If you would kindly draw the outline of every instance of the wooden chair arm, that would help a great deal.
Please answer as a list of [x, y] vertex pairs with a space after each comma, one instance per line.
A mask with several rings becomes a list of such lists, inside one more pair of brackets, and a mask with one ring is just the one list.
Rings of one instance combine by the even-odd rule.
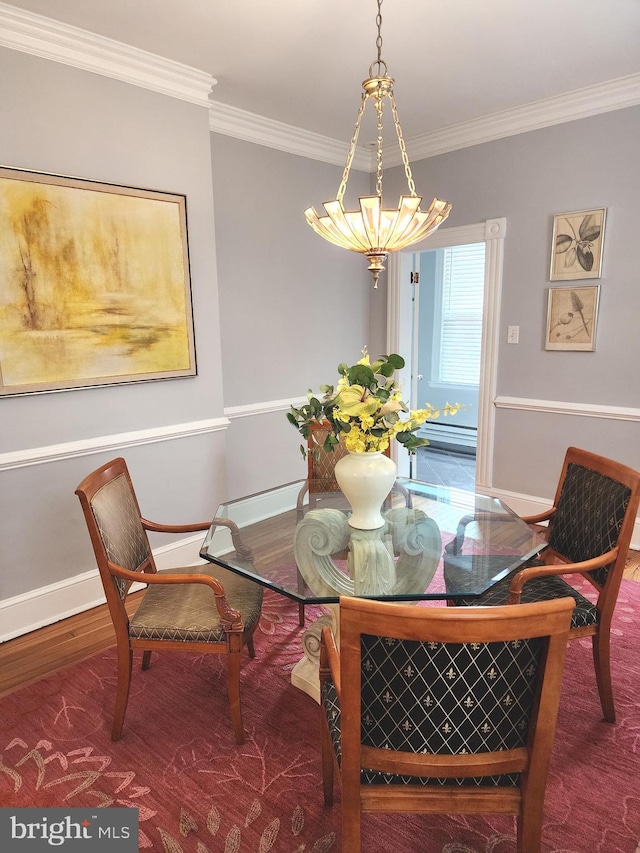
[[231, 520], [219, 517], [214, 517], [212, 521], [206, 524], [206, 528], [217, 526], [223, 526], [230, 530], [234, 548], [239, 559], [245, 560], [253, 564], [253, 553], [251, 547], [245, 544], [242, 539], [238, 525]]
[[222, 626], [225, 631], [231, 633], [241, 633], [244, 629], [241, 613], [230, 607], [226, 599], [224, 588], [217, 579], [208, 575], [197, 573], [181, 574], [146, 572], [134, 572], [109, 561], [109, 569], [114, 576], [133, 582], [149, 584], [190, 584], [197, 583], [205, 585], [211, 588], [215, 597], [216, 607], [220, 616]]
[[178, 533], [194, 532], [203, 530], [207, 530], [210, 526], [211, 522], [200, 522], [191, 524], [177, 525], [169, 525], [157, 523], [141, 518], [142, 525], [147, 530], [155, 532]]
[[323, 682], [330, 678], [333, 681], [339, 701], [341, 697], [340, 666], [340, 659], [339, 654], [332, 629], [328, 626], [322, 627], [321, 637], [319, 673], [320, 675], [321, 693]]
[[525, 523], [530, 524], [537, 524], [543, 521], [550, 520], [556, 512], [556, 507], [554, 506], [538, 514], [527, 516], [521, 516], [521, 518]]
[[616, 560], [618, 553], [618, 546], [598, 557], [575, 563], [568, 563], [550, 564], [526, 568], [518, 572], [511, 581], [507, 604], [520, 604], [522, 588], [527, 581], [534, 578], [567, 574], [581, 574], [608, 565]]

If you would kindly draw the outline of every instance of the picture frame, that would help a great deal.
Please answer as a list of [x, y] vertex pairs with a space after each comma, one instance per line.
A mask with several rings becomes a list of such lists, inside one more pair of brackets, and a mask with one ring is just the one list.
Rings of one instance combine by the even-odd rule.
[[550, 281], [592, 279], [601, 277], [606, 212], [606, 208], [596, 208], [592, 209], [554, 215], [551, 252]]
[[192, 308], [185, 195], [150, 190], [0, 166], [0, 397], [193, 376], [197, 374]]
[[574, 287], [570, 286], [550, 287], [548, 296], [545, 350], [578, 351], [594, 351], [595, 347], [600, 285]]

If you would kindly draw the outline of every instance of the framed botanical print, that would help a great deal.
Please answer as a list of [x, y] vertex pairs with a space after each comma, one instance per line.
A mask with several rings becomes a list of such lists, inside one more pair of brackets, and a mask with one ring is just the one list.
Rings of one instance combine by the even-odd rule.
[[591, 351], [595, 350], [595, 343], [600, 285], [575, 287], [550, 287], [548, 297], [546, 337], [545, 350], [556, 350]]
[[0, 168], [0, 396], [5, 396], [189, 376], [196, 374], [187, 235], [185, 196], [16, 169]]
[[554, 215], [551, 257], [550, 280], [572, 280], [601, 278], [603, 246], [606, 212], [606, 207], [589, 210]]

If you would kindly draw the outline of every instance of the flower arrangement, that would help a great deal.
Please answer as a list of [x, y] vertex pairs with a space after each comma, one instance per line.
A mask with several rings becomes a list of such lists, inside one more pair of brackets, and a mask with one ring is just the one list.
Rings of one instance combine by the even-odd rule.
[[[347, 450], [358, 452], [377, 452], [386, 450], [394, 438], [412, 454], [417, 448], [428, 444], [428, 440], [417, 436], [416, 431], [426, 420], [458, 413], [460, 404], [451, 405], [447, 403], [441, 411], [427, 404], [424, 408], [411, 411], [403, 401], [401, 389], [393, 377], [394, 371], [405, 366], [405, 360], [398, 354], [381, 355], [372, 363], [365, 347], [362, 358], [352, 367], [342, 363], [338, 366], [339, 379], [336, 387], [329, 385], [320, 386], [321, 397], [308, 390], [308, 402], [299, 408], [292, 406], [286, 417], [307, 441], [313, 434], [312, 425], [317, 424], [328, 424], [330, 428], [323, 444], [315, 450], [332, 451], [339, 441], [344, 441]], [[308, 447], [300, 446], [304, 458], [308, 452]]]

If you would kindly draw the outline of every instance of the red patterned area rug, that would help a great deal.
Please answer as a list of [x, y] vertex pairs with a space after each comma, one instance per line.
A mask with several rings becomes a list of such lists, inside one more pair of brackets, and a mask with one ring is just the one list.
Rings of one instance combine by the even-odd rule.
[[[319, 755], [318, 708], [312, 700], [290, 685], [290, 671], [300, 656], [301, 630], [297, 624], [297, 606], [270, 592], [266, 597], [260, 633], [256, 634], [257, 659], [244, 661], [242, 691], [247, 740], [243, 747], [235, 745], [227, 712], [224, 662], [219, 656], [155, 655], [148, 671], [135, 670], [123, 738], [115, 744], [109, 738], [114, 691], [115, 657], [112, 649], [0, 700], [0, 804], [4, 806], [138, 807], [140, 816], [140, 849], [176, 853], [321, 853], [340, 850], [340, 796], [331, 809], [323, 807]], [[551, 774], [547, 790], [543, 853], [636, 853], [640, 836], [639, 752], [640, 748], [640, 585], [626, 580], [621, 591], [613, 634], [614, 684], [618, 714], [616, 726], [601, 722], [589, 641], [573, 641], [569, 646]], [[369, 853], [514, 853], [515, 821], [506, 816], [364, 816], [363, 850]]]

